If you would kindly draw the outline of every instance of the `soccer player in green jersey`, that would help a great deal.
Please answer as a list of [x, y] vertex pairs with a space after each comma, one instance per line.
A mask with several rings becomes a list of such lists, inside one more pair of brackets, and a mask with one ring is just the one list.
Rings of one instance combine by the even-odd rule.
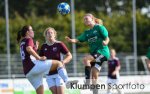
[[[98, 20], [100, 19], [94, 17], [93, 15], [88, 13], [84, 17], [84, 21], [85, 25], [89, 27], [89, 29], [85, 30], [82, 34], [75, 39], [70, 39], [72, 38], [66, 37], [66, 39], [67, 41], [72, 43], [83, 42], [88, 42], [88, 44], [90, 48], [90, 55], [85, 56], [83, 60], [85, 67], [85, 73], [86, 79], [90, 79], [90, 70], [92, 73], [92, 79], [93, 79], [97, 80], [99, 73], [100, 69], [101, 71], [101, 66], [104, 61], [107, 61], [110, 56], [110, 54], [108, 46], [109, 41], [108, 32], [106, 28], [104, 27], [106, 26], [101, 25], [101, 20]], [[91, 64], [94, 62], [92, 61], [96, 62], [94, 66], [94, 68], [93, 66], [91, 70]]]
[[146, 55], [148, 59], [146, 60], [149, 71], [150, 69], [150, 48], [149, 46], [147, 53], [147, 55]]

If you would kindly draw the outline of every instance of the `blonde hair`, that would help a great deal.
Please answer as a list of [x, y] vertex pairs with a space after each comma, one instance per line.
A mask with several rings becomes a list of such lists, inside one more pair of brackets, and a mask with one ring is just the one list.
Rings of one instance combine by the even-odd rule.
[[43, 35], [44, 35], [45, 38], [46, 36], [46, 35], [48, 31], [48, 30], [52, 30], [53, 31], [55, 35], [55, 40], [57, 37], [57, 33], [55, 29], [51, 27], [47, 27], [49, 28], [46, 28]]
[[115, 56], [116, 54], [116, 53], [115, 49], [111, 49], [111, 51]]
[[86, 16], [90, 16], [93, 20], [94, 18], [94, 22], [97, 24], [103, 25], [103, 21], [101, 19], [94, 17], [91, 13], [87, 13], [87, 14], [84, 15]]

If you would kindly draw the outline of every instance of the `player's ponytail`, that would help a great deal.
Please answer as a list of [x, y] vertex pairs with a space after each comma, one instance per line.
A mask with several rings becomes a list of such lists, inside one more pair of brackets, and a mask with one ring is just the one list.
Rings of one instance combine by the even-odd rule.
[[103, 21], [100, 19], [94, 17], [95, 23], [98, 24], [103, 25]]
[[27, 26], [23, 26], [23, 27], [19, 32], [18, 30], [17, 39], [18, 44], [19, 43], [21, 38], [21, 37], [25, 37], [26, 35], [26, 33], [29, 29], [30, 25], [25, 25]]
[[90, 13], [88, 13], [84, 16], [89, 16], [93, 19], [95, 20], [93, 21], [97, 24], [103, 25], [103, 21], [102, 20], [95, 17]]
[[21, 38], [21, 31], [18, 31], [17, 38], [17, 39], [18, 44]]

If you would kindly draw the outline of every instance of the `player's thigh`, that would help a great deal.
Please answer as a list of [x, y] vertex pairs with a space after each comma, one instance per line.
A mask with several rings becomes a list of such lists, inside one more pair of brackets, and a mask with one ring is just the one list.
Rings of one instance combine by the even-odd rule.
[[43, 75], [42, 74], [36, 75], [29, 75], [27, 74], [26, 76], [29, 81], [36, 90], [42, 85], [43, 85]]
[[55, 80], [56, 79], [51, 77], [51, 76], [46, 76], [46, 81], [48, 85], [49, 88], [56, 86]]
[[61, 62], [57, 60], [52, 60], [52, 65], [50, 71], [54, 71], [59, 67], [63, 67], [63, 66], [62, 62]]
[[84, 55], [84, 60], [90, 61], [94, 61], [94, 57], [91, 55], [86, 55], [85, 57]]
[[57, 92], [57, 94], [64, 94], [65, 92], [65, 84], [62, 78], [58, 75], [56, 79]]
[[30, 74], [34, 75], [38, 74], [47, 73], [45, 74], [49, 73], [50, 70], [52, 66], [52, 60], [46, 60], [44, 61], [36, 60], [32, 62], [35, 64], [33, 68], [30, 70]]
[[65, 94], [65, 87], [63, 86], [57, 86], [57, 94]]
[[97, 79], [99, 75], [99, 70], [97, 68], [93, 67], [92, 67], [91, 71], [92, 79]]
[[52, 94], [60, 94], [58, 93], [57, 92], [57, 87], [55, 86], [53, 86], [49, 88], [51, 90]]
[[56, 82], [56, 86], [65, 86], [65, 84], [62, 78], [58, 75], [55, 79], [57, 80], [55, 80]]

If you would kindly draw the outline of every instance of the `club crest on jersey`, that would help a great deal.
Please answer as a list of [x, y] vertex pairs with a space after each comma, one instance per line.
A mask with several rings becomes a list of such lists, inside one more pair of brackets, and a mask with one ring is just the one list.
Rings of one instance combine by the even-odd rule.
[[47, 51], [47, 48], [43, 49], [46, 51]]
[[53, 47], [53, 50], [54, 52], [57, 51], [57, 47]]

